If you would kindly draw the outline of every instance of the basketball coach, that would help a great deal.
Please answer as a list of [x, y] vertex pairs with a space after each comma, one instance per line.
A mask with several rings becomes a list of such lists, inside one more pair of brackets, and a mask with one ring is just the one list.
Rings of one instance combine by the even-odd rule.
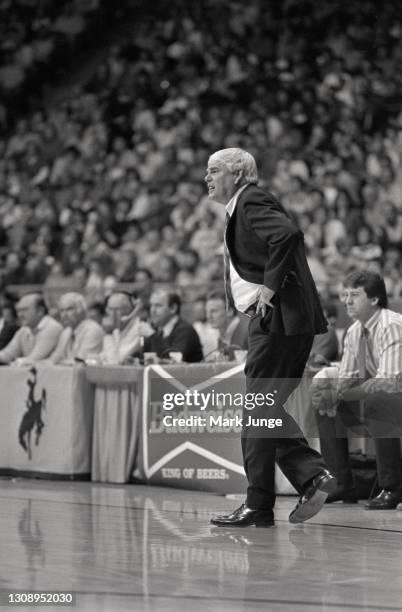
[[[301, 523], [315, 515], [322, 507], [328, 494], [336, 488], [336, 480], [328, 471], [320, 454], [309, 447], [295, 421], [285, 412], [283, 405], [302, 377], [315, 335], [326, 332], [327, 326], [305, 255], [303, 235], [275, 197], [259, 187], [256, 162], [251, 154], [238, 148], [229, 148], [215, 152], [209, 159], [205, 180], [210, 198], [226, 206], [226, 217], [224, 241], [225, 263], [225, 287], [228, 304], [250, 316], [248, 352], [245, 368], [247, 393], [272, 393], [275, 398], [274, 406], [267, 405], [254, 409], [252, 415], [243, 408], [242, 448], [244, 467], [248, 482], [246, 502], [230, 514], [211, 518], [212, 524], [225, 527], [241, 527], [251, 525], [268, 527], [274, 524], [275, 484], [275, 461], [301, 497], [288, 519], [292, 523]], [[274, 417], [283, 426], [274, 433], [259, 426], [263, 417]], [[256, 425], [247, 425], [250, 415]]]

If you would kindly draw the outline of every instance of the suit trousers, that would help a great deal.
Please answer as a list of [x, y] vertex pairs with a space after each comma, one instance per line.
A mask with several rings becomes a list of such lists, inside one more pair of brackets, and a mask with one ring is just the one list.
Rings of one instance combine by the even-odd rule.
[[[284, 409], [283, 404], [300, 382], [312, 346], [314, 335], [304, 334], [288, 336], [272, 332], [269, 327], [271, 312], [264, 317], [258, 314], [251, 317], [249, 324], [249, 338], [248, 353], [245, 367], [246, 381], [246, 398], [261, 399], [262, 395], [269, 398], [263, 406], [257, 405], [250, 409], [243, 405], [243, 426], [241, 439], [244, 467], [248, 482], [246, 505], [253, 509], [271, 509], [275, 502], [275, 461], [298, 492], [302, 493], [309, 482], [326, 467], [321, 455], [309, 446], [296, 422]], [[265, 427], [266, 419], [277, 419], [282, 421], [282, 425], [272, 429]], [[251, 417], [252, 423], [248, 424]]]
[[401, 416], [402, 400], [401, 395], [381, 393], [377, 393], [364, 402], [364, 410], [361, 416], [359, 402], [339, 402], [336, 418], [317, 414], [316, 418], [320, 437], [321, 449], [324, 457], [337, 479], [339, 484], [347, 489], [353, 486], [353, 477], [349, 457], [347, 432], [358, 437], [367, 435], [374, 439], [379, 487], [387, 489], [391, 489], [399, 487], [401, 483], [401, 452], [400, 437], [395, 436], [402, 436], [402, 420]]

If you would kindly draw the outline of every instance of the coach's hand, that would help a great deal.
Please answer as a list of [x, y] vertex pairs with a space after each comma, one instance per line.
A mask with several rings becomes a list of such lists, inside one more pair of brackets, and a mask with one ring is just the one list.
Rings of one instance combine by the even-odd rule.
[[256, 309], [256, 314], [261, 314], [264, 318], [269, 308], [273, 308], [275, 306], [270, 302], [275, 294], [275, 292], [264, 286], [261, 289]]

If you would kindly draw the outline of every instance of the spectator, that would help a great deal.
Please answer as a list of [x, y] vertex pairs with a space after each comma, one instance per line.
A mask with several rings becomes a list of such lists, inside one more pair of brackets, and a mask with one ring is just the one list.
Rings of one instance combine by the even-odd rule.
[[100, 325], [102, 325], [103, 319], [105, 315], [105, 310], [104, 303], [99, 301], [94, 302], [90, 303], [87, 310], [87, 314], [88, 318], [96, 322]]
[[219, 329], [212, 327], [210, 323], [207, 321], [206, 310], [206, 298], [199, 295], [192, 304], [193, 326], [199, 336], [201, 343], [203, 352], [204, 360], [214, 352], [218, 349]]
[[206, 299], [206, 315], [207, 321], [212, 328], [218, 330], [219, 334], [216, 347], [216, 353], [210, 354], [210, 360], [215, 359], [217, 355], [226, 356], [231, 360], [235, 359], [234, 350], [238, 349], [247, 350], [248, 336], [248, 318], [243, 316], [232, 309], [226, 310], [226, 298], [224, 292], [217, 290], [209, 293]]
[[376, 239], [370, 226], [362, 224], [356, 231], [355, 244], [351, 250], [351, 254], [355, 259], [357, 263], [363, 266], [365, 262], [375, 260], [380, 261], [382, 257], [382, 248], [376, 243]]
[[161, 289], [153, 292], [150, 299], [150, 318], [153, 328], [147, 323], [140, 324], [140, 334], [145, 338], [143, 347], [145, 352], [156, 352], [159, 358], [168, 358], [170, 351], [182, 352], [183, 361], [188, 362], [197, 362], [201, 361], [203, 357], [201, 345], [198, 335], [193, 326], [180, 318], [181, 301], [179, 296], [175, 292], [165, 289]]
[[134, 275], [134, 284], [133, 289], [139, 300], [146, 306], [149, 304], [150, 297], [152, 293], [153, 289], [153, 276], [150, 270], [146, 268], [137, 268]]
[[50, 356], [50, 361], [55, 364], [63, 363], [66, 364], [73, 364], [76, 360], [83, 361], [90, 355], [101, 352], [104, 333], [102, 327], [97, 323], [88, 317], [85, 299], [80, 293], [70, 292], [61, 296], [58, 306], [59, 308], [59, 315], [64, 328], [61, 334], [56, 347]]
[[48, 315], [48, 309], [46, 304], [42, 295], [38, 293], [27, 293], [19, 299], [16, 308], [21, 327], [15, 334], [11, 340], [0, 352], [0, 364], [6, 364], [25, 365], [45, 359], [50, 356], [56, 346], [62, 330], [62, 326], [52, 317]]
[[183, 287], [187, 285], [191, 285], [197, 283], [197, 275], [199, 264], [199, 258], [197, 252], [191, 249], [184, 248], [176, 253], [176, 259], [179, 269], [179, 270], [176, 276], [176, 284]]
[[0, 329], [0, 350], [4, 348], [11, 340], [19, 328], [15, 307], [13, 302], [9, 300], [2, 300], [1, 306]]
[[[333, 388], [328, 388], [325, 381], [326, 371], [315, 376], [313, 388], [313, 403], [317, 409], [317, 422], [319, 429], [322, 453], [330, 469], [334, 470], [338, 483], [338, 489], [327, 501], [354, 501], [356, 497], [348, 453], [347, 428], [354, 430], [363, 423], [375, 442], [378, 476], [381, 493], [367, 502], [366, 508], [370, 510], [394, 509], [402, 499], [400, 466], [401, 462], [400, 433], [402, 426], [400, 415], [401, 395], [396, 384], [397, 378], [402, 373], [402, 316], [388, 309], [384, 282], [379, 274], [365, 271], [357, 271], [345, 277], [343, 298], [348, 314], [355, 321], [349, 328], [345, 338], [344, 351], [340, 365], [336, 370]], [[327, 389], [320, 388], [322, 380]]]
[[109, 295], [105, 303], [105, 309], [108, 320], [106, 324], [110, 331], [104, 338], [101, 356], [101, 360], [106, 363], [123, 364], [128, 361], [131, 355], [140, 349], [141, 338], [140, 329], [140, 317], [143, 306], [141, 302], [136, 299], [134, 295], [121, 291], [117, 291]]

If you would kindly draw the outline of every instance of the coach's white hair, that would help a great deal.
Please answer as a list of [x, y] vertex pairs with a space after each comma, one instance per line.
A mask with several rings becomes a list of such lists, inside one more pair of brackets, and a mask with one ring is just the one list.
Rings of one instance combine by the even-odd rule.
[[78, 310], [86, 313], [87, 307], [86, 301], [83, 295], [77, 292], [67, 292], [60, 297], [59, 304], [62, 302], [74, 306]]
[[244, 183], [258, 184], [258, 172], [256, 163], [254, 158], [251, 154], [244, 150], [239, 148], [227, 148], [214, 152], [210, 158], [210, 162], [218, 161], [225, 164], [229, 171], [234, 174], [241, 170], [242, 174], [242, 178]]

